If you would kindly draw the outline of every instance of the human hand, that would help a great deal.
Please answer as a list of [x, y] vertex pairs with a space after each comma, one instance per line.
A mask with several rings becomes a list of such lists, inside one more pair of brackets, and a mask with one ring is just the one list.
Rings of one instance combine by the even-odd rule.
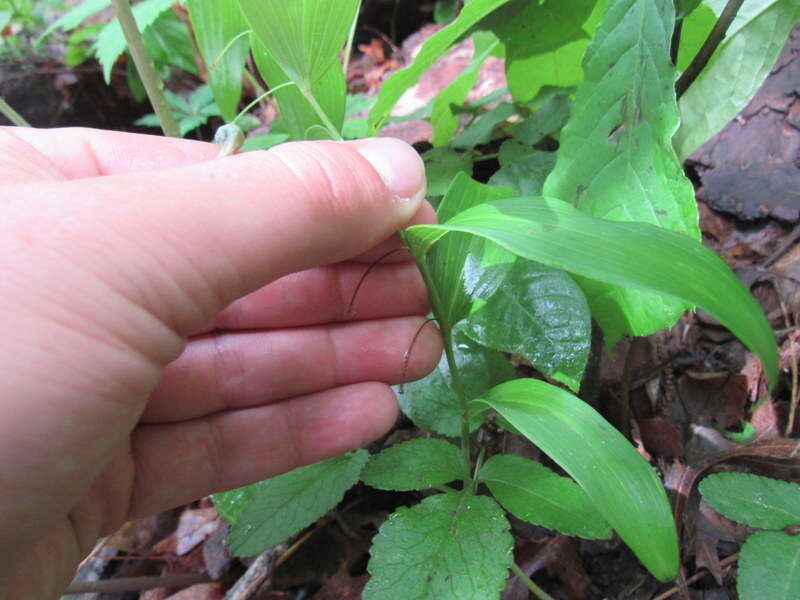
[[[424, 174], [420, 159], [406, 144], [393, 140], [368, 140], [352, 143], [306, 142], [215, 160], [216, 147], [203, 143], [89, 130], [38, 130], [0, 128], [0, 327], [0, 598], [56, 598], [96, 539], [126, 521], [185, 503], [214, 491], [234, 488], [358, 447], [387, 431], [397, 416], [395, 399], [389, 385], [402, 377], [404, 355], [427, 310], [425, 290], [413, 263], [396, 259], [374, 268], [357, 299], [354, 316], [346, 313], [351, 294], [367, 263], [400, 244], [393, 232], [407, 223], [434, 219], [424, 200]], [[406, 377], [418, 378], [435, 367], [441, 348], [436, 328], [425, 328], [411, 355]]]

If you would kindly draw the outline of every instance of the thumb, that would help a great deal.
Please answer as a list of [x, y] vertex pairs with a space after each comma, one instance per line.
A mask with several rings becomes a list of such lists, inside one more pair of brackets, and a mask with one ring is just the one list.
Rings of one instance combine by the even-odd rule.
[[184, 336], [202, 327], [228, 303], [288, 273], [357, 256], [391, 235], [413, 217], [425, 197], [424, 163], [408, 144], [388, 137], [354, 142], [298, 142], [281, 145], [265, 152], [252, 152], [189, 166], [146, 173], [131, 173], [37, 186], [41, 193], [81, 200], [57, 205], [55, 211], [68, 214], [48, 222], [47, 241], [80, 268], [89, 264], [96, 277]]

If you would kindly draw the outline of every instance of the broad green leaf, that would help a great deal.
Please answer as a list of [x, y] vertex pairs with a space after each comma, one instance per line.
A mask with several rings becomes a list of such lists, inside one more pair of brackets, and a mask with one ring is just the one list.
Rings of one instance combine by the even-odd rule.
[[238, 0], [241, 9], [256, 36], [290, 79], [309, 88], [331, 68], [341, 69], [338, 64], [339, 54], [344, 46], [360, 5], [360, 0], [302, 0], [282, 1]]
[[[678, 156], [683, 160], [720, 130], [746, 106], [771, 70], [791, 29], [800, 17], [800, 4], [795, 0], [749, 0], [743, 3], [726, 36], [712, 57], [712, 61], [688, 89], [680, 99], [681, 125], [675, 136], [674, 143]], [[719, 15], [726, 4], [726, 0], [705, 0], [707, 4]]]
[[[317, 112], [296, 86], [287, 86], [274, 93], [279, 105], [280, 111], [292, 140], [321, 139], [330, 139], [331, 136]], [[340, 131], [344, 120], [346, 98], [346, 83], [342, 70], [338, 68], [331, 68], [318, 80], [312, 85], [312, 93], [333, 125]], [[272, 56], [255, 36], [251, 36], [251, 46], [255, 62], [260, 73], [271, 89], [292, 81]]]
[[[94, 47], [95, 55], [103, 68], [103, 72], [106, 83], [109, 83], [112, 69], [117, 60], [126, 49], [127, 43], [118, 21], [115, 17], [100, 33]], [[132, 6], [132, 10], [138, 27], [141, 32], [145, 31], [166, 11], [171, 9], [174, 0], [144, 0]]]
[[258, 483], [231, 490], [212, 494], [212, 498], [215, 506], [219, 514], [229, 523], [233, 525], [237, 522], [241, 513], [257, 492], [260, 487]]
[[514, 138], [521, 143], [532, 146], [538, 143], [548, 136], [555, 134], [561, 130], [569, 118], [571, 102], [568, 96], [561, 94], [556, 94], [547, 100], [534, 112], [515, 127]]
[[97, 13], [111, 5], [111, 0], [85, 0], [72, 8], [66, 13], [47, 27], [47, 28], [36, 41], [36, 46], [46, 37], [54, 31], [58, 29], [68, 31], [75, 28], [89, 17]]
[[699, 7], [701, 4], [702, 0], [675, 0], [676, 12], [676, 19], [682, 19]]
[[452, 443], [441, 439], [418, 438], [395, 445], [371, 457], [361, 473], [361, 480], [368, 485], [379, 489], [405, 491], [426, 489], [441, 486], [453, 481], [469, 478], [469, 467], [460, 449]]
[[[434, 312], [442, 329], [449, 330], [457, 323], [466, 317], [475, 299], [489, 297], [505, 277], [516, 257], [483, 240], [469, 235], [457, 234], [444, 240], [423, 258], [429, 273], [427, 280], [429, 294]], [[493, 200], [513, 196], [514, 192], [512, 188], [494, 187], [476, 182], [460, 172], [454, 179], [440, 205], [437, 214], [441, 220], [446, 220], [468, 208]]]
[[[462, 406], [452, 387], [452, 380], [446, 357], [442, 356], [436, 369], [422, 380], [404, 384], [404, 393], [398, 393], [398, 402], [402, 411], [419, 427], [427, 431], [434, 432], [450, 437], [458, 437], [461, 433]], [[457, 328], [454, 334], [454, 353], [465, 392], [469, 400], [482, 396], [493, 385], [511, 379], [515, 373], [506, 357], [494, 351], [482, 347], [470, 339]], [[470, 421], [470, 430], [474, 430], [482, 423], [483, 417], [477, 414]]]
[[359, 450], [296, 469], [257, 484], [250, 501], [241, 512], [231, 530], [229, 541], [231, 552], [237, 556], [251, 556], [281, 542], [317, 520], [341, 500], [345, 492], [357, 482], [361, 471], [368, 458], [368, 452]]
[[[672, 136], [678, 126], [679, 116], [674, 93], [675, 72], [669, 53], [674, 20], [674, 0], [612, 0], [583, 59], [584, 79], [578, 89], [569, 120], [562, 131], [556, 166], [545, 183], [543, 194], [570, 202], [588, 214], [606, 219], [649, 223], [699, 239], [698, 213], [692, 185], [686, 177], [672, 147]], [[685, 302], [596, 282], [586, 282], [583, 286], [594, 315], [604, 330], [607, 343], [612, 346], [623, 335], [645, 335], [672, 325], [688, 306]]]
[[509, 525], [500, 506], [488, 496], [477, 496], [464, 492], [433, 495], [412, 508], [399, 508], [381, 527], [373, 541], [368, 569], [372, 576], [364, 589], [363, 600], [429, 599], [444, 600], [480, 600], [499, 599], [500, 592], [505, 586], [508, 569], [512, 561], [513, 539], [509, 531]]
[[247, 137], [241, 149], [242, 152], [267, 149], [289, 140], [289, 135], [284, 133], [269, 133], [269, 134]]
[[466, 33], [482, 18], [510, 0], [473, 0], [464, 7], [456, 19], [429, 38], [423, 45], [417, 54], [412, 64], [393, 74], [382, 84], [377, 102], [370, 112], [369, 121], [372, 128], [378, 128], [389, 115], [390, 111], [405, 91], [415, 85], [424, 72], [456, 42]]
[[730, 519], [758, 528], [769, 529], [781, 529], [790, 525], [800, 525], [800, 485], [763, 476], [746, 473], [729, 472], [709, 475], [700, 483], [699, 488], [704, 499], [719, 512]]
[[711, 8], [705, 4], [701, 4], [692, 14], [683, 20], [677, 63], [677, 69], [681, 71], [685, 70], [700, 49], [707, 38], [717, 20], [717, 16]]
[[540, 151], [520, 143], [515, 139], [508, 139], [501, 144], [498, 159], [501, 166], [492, 176], [488, 182], [492, 185], [506, 186], [514, 189], [518, 196], [535, 196], [540, 195], [545, 180], [554, 167], [556, 159], [555, 153]]
[[157, 67], [169, 69], [176, 67], [197, 76], [197, 68], [193, 46], [187, 26], [179, 16], [173, 11], [168, 11], [160, 15], [153, 25], [143, 32], [143, 37], [147, 50]]
[[469, 316], [464, 325], [467, 335], [483, 345], [500, 351], [522, 355], [541, 371], [577, 391], [585, 368], [591, 343], [591, 317], [586, 300], [577, 284], [563, 271], [528, 260], [518, 259], [502, 283], [484, 305]]
[[436, 0], [434, 11], [434, 21], [437, 23], [445, 23], [456, 17], [456, 0]]
[[594, 280], [667, 295], [699, 306], [713, 315], [734, 333], [759, 357], [772, 384], [777, 380], [777, 351], [773, 332], [759, 305], [720, 258], [690, 237], [643, 223], [622, 223], [595, 218], [560, 200], [541, 198], [517, 198], [501, 200], [474, 207], [458, 215], [443, 225], [417, 225], [404, 230], [404, 239], [417, 255], [449, 231], [461, 231], [487, 238], [514, 254]]
[[523, 520], [550, 528], [569, 535], [592, 539], [598, 538], [603, 539], [611, 537], [611, 530], [608, 524], [596, 509], [584, 491], [573, 480], [558, 475], [541, 464], [520, 456], [500, 454], [492, 456], [479, 471], [479, 479], [486, 483], [493, 495], [506, 510]]
[[456, 77], [451, 83], [438, 93], [434, 101], [430, 120], [433, 128], [432, 144], [436, 147], [446, 145], [451, 141], [458, 129], [460, 111], [455, 109], [460, 108], [468, 94], [477, 81], [478, 73], [481, 67], [486, 60], [499, 45], [499, 41], [491, 34], [478, 32], [473, 36], [474, 50], [474, 56], [469, 66]]
[[741, 600], [795, 600], [800, 597], [800, 536], [791, 536], [783, 532], [759, 531], [750, 537], [741, 547], [739, 559], [739, 572], [737, 584], [737, 591]]
[[481, 115], [471, 124], [467, 127], [453, 140], [451, 144], [453, 148], [464, 150], [473, 148], [478, 145], [489, 143], [492, 139], [495, 128], [508, 119], [516, 113], [516, 109], [514, 105], [509, 103], [502, 103], [497, 106], [490, 109]]
[[474, 155], [472, 151], [461, 153], [457, 152], [448, 147], [440, 147], [425, 152], [422, 156], [426, 166], [427, 184], [427, 195], [432, 196], [440, 196], [445, 193], [458, 173], [471, 174]]
[[235, 37], [248, 29], [247, 24], [239, 8], [237, 0], [188, 0], [189, 13], [199, 49], [208, 68], [209, 82], [224, 119], [228, 122], [232, 121], [236, 116], [242, 90], [242, 82], [245, 62], [249, 53], [249, 42], [247, 37], [242, 37], [222, 54]]
[[486, 402], [564, 469], [584, 490], [597, 510], [615, 530], [654, 576], [663, 581], [673, 578], [680, 566], [676, 531], [663, 485], [652, 468], [620, 433], [587, 404], [566, 391], [541, 381], [530, 379], [519, 379], [496, 386], [486, 395]]

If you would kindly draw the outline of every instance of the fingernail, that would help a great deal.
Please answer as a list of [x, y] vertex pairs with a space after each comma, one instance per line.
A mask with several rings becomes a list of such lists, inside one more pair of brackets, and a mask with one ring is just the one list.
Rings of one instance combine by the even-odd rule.
[[425, 196], [426, 184], [424, 163], [417, 152], [407, 143], [394, 138], [373, 138], [356, 143], [356, 150], [373, 166], [395, 198], [396, 202], [409, 212], [409, 218], [416, 212]]

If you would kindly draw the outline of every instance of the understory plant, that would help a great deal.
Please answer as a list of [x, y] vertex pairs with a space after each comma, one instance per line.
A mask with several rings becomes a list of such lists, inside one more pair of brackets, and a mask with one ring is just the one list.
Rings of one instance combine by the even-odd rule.
[[[425, 42], [411, 64], [387, 78], [375, 98], [348, 97], [345, 75], [360, 5], [359, 0], [187, 0], [186, 4], [211, 91], [226, 121], [235, 121], [249, 54], [280, 110], [279, 122], [263, 146], [288, 139], [335, 139], [374, 135], [390, 120], [393, 106], [436, 60], [468, 37], [474, 46], [473, 62], [415, 117], [431, 121], [434, 147], [423, 155], [440, 224], [410, 226], [400, 234], [426, 282], [433, 316], [444, 340], [444, 355], [434, 374], [407, 385], [399, 397], [402, 410], [427, 435], [388, 447], [373, 455], [359, 449], [250, 486], [214, 495], [219, 511], [231, 523], [230, 546], [235, 555], [254, 555], [292, 536], [328, 512], [358, 482], [384, 490], [420, 491], [418, 504], [400, 508], [386, 519], [373, 541], [364, 598], [498, 599], [511, 569], [540, 599], [549, 597], [516, 566], [508, 515], [573, 536], [601, 540], [617, 533], [653, 575], [663, 582], [675, 577], [680, 564], [677, 535], [664, 487], [655, 471], [616, 429], [578, 395], [590, 353], [592, 318], [601, 326], [608, 348], [625, 336], [646, 335], [673, 325], [684, 311], [698, 305], [728, 327], [758, 356], [772, 385], [778, 374], [773, 331], [758, 305], [721, 259], [701, 244], [693, 187], [682, 171], [682, 160], [737, 114], [765, 78], [800, 11], [794, 0], [470, 0], [456, 13], [453, 2], [439, 2], [438, 16], [449, 21]], [[560, 471], [521, 456], [491, 453], [480, 431], [490, 424], [526, 438], [550, 458]], [[489, 56], [504, 57], [508, 88], [474, 102], [465, 100]], [[515, 379], [507, 354], [521, 355], [544, 377]], [[474, 165], [496, 159], [498, 167], [486, 184], [473, 179]]]

